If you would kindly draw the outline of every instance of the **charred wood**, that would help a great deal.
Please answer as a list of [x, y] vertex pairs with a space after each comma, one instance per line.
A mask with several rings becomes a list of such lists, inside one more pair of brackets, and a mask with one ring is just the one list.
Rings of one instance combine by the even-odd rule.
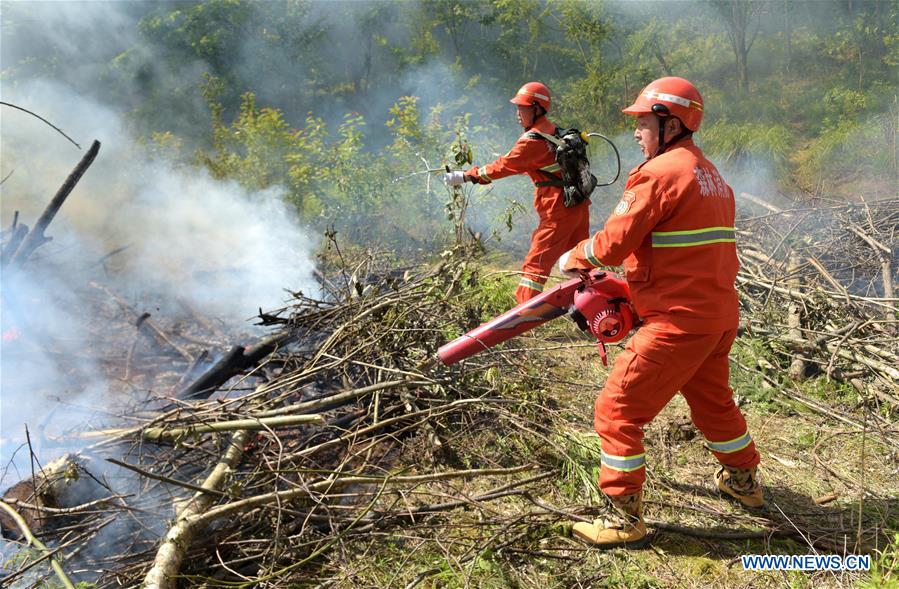
[[100, 142], [95, 140], [88, 151], [70, 174], [34, 225], [32, 229], [25, 237], [20, 245], [11, 256], [9, 264], [12, 268], [21, 267], [27, 260], [34, 250], [52, 239], [45, 236], [44, 233], [73, 189], [97, 156], [100, 146]]
[[276, 350], [279, 346], [290, 339], [290, 333], [279, 333], [274, 335], [264, 338], [249, 348], [241, 346], [234, 346], [211, 367], [191, 384], [176, 393], [176, 397], [180, 399], [203, 399], [207, 398], [231, 378], [257, 365], [267, 356]]

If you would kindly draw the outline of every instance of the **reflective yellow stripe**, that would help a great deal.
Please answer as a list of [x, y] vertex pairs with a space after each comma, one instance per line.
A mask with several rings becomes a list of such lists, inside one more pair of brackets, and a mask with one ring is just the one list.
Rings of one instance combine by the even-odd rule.
[[652, 248], [677, 247], [687, 247], [703, 245], [715, 243], [735, 243], [735, 229], [732, 227], [710, 227], [701, 229], [680, 231], [662, 232], [651, 232]]
[[522, 278], [519, 283], [519, 286], [523, 286], [530, 289], [534, 290], [541, 293], [544, 289], [544, 285], [540, 283], [526, 278]]
[[645, 467], [645, 453], [631, 456], [617, 456], [611, 455], [601, 452], [601, 459], [602, 465], [617, 471], [628, 472], [636, 470]]
[[594, 241], [592, 236], [585, 245], [584, 250], [584, 254], [586, 259], [589, 263], [595, 267], [601, 266], [601, 262], [594, 254], [593, 247]]
[[711, 231], [724, 230], [735, 231], [735, 227], [720, 226], [715, 227], [708, 227], [699, 229], [691, 230], [685, 230], [665, 232], [652, 232], [653, 235], [659, 235], [663, 236], [672, 235], [693, 235], [704, 232]]
[[711, 450], [721, 453], [731, 453], [736, 452], [745, 448], [753, 441], [747, 432], [736, 438], [731, 440], [720, 442], [714, 442], [706, 440], [707, 444]]
[[548, 172], [556, 172], [561, 170], [561, 166], [557, 163], [551, 165], [540, 168], [541, 171]]
[[704, 245], [718, 243], [735, 243], [735, 239], [710, 239], [712, 240], [707, 240], [688, 243], [676, 244], [672, 244], [658, 245], [654, 244], [653, 247], [660, 248], [685, 247], [699, 246]]
[[485, 170], [486, 166], [479, 169], [479, 177], [483, 180], [490, 182], [492, 182], [492, 178], [490, 178], [487, 174]]

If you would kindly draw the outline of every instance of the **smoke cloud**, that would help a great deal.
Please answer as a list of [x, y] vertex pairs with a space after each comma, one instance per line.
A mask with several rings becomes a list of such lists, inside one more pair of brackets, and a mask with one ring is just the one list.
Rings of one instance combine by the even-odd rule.
[[[0, 373], [3, 383], [0, 459], [4, 465], [24, 438], [23, 423], [32, 428], [44, 423], [57, 434], [97, 420], [97, 407], [115, 407], [105, 375], [90, 355], [121, 353], [92, 338], [102, 338], [90, 293], [92, 280], [103, 283], [135, 305], [166, 316], [183, 300], [205, 315], [218, 318], [233, 329], [244, 331], [259, 308], [280, 307], [286, 298], [285, 289], [316, 294], [312, 276], [315, 241], [298, 224], [277, 187], [252, 194], [235, 183], [215, 180], [205, 171], [161, 159], [131, 137], [121, 117], [107, 107], [56, 82], [37, 80], [3, 92], [3, 101], [25, 106], [61, 126], [85, 148], [92, 137], [102, 141], [100, 152], [47, 231], [54, 241], [37, 250], [22, 273], [4, 272], [2, 307], [3, 332], [11, 337], [4, 342]], [[2, 225], [8, 228], [14, 211], [20, 211], [20, 222], [32, 223], [83, 154], [46, 125], [20, 111], [6, 111], [1, 122], [2, 176], [13, 173], [2, 186]], [[76, 372], [61, 367], [59, 358], [78, 359]], [[23, 453], [15, 463], [20, 469], [28, 460]], [[68, 447], [40, 458], [45, 461]]]

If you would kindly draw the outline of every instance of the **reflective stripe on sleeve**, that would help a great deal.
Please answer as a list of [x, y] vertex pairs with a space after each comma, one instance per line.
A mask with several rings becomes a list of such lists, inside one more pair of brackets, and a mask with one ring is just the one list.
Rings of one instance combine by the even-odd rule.
[[540, 168], [538, 168], [542, 171], [551, 173], [552, 172], [557, 172], [561, 170], [561, 166], [557, 163], [555, 164], [550, 165]]
[[479, 172], [478, 173], [480, 178], [483, 180], [488, 182], [492, 182], [492, 178], [488, 177], [490, 176], [485, 172], [486, 166], [479, 168]]
[[664, 232], [652, 232], [652, 247], [656, 248], [669, 247], [686, 247], [704, 245], [714, 243], [735, 243], [735, 229], [732, 227], [711, 227], [693, 230]]
[[589, 263], [595, 267], [601, 266], [601, 262], [599, 260], [594, 254], [593, 248], [594, 244], [594, 240], [592, 236], [588, 240], [584, 248], [584, 255], [588, 263]]
[[543, 292], [544, 288], [544, 285], [538, 282], [531, 280], [527, 278], [522, 278], [519, 283], [519, 286], [522, 286], [538, 292]]
[[601, 461], [603, 465], [614, 470], [625, 472], [637, 470], [645, 466], [645, 453], [632, 456], [613, 456], [601, 451]]
[[748, 433], [748, 432], [737, 438], [731, 440], [720, 442], [714, 442], [706, 440], [708, 447], [715, 452], [724, 453], [731, 453], [736, 452], [745, 448], [753, 441]]

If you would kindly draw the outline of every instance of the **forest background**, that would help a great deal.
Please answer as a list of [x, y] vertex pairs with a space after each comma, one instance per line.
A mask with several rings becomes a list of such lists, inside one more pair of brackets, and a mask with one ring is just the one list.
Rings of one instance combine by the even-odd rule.
[[[435, 180], [410, 173], [454, 162], [461, 148], [471, 147], [474, 163], [484, 163], [505, 152], [520, 132], [508, 100], [522, 83], [540, 79], [552, 89], [554, 122], [612, 136], [623, 150], [624, 172], [641, 161], [630, 137], [631, 121], [620, 112], [648, 81], [666, 74], [687, 77], [702, 90], [708, 107], [698, 142], [738, 189], [765, 193], [768, 198], [806, 193], [853, 199], [894, 195], [899, 165], [897, 142], [899, 39], [899, 3], [887, 0], [666, 2], [539, 0], [338, 2], [212, 0], [207, 2], [119, 3], [3, 2], [2, 77], [4, 100], [48, 104], [42, 114], [64, 128], [75, 124], [66, 108], [76, 100], [102, 106], [118, 116], [142, 158], [162, 158], [182, 168], [204, 168], [216, 179], [237, 181], [243, 189], [286, 201], [299, 221], [319, 234], [331, 228], [361, 244], [382, 243], [403, 250], [433, 250], [433, 240], [451, 237], [445, 214], [448, 195]], [[530, 215], [530, 184], [511, 180], [476, 192], [468, 221], [475, 229], [521, 246], [531, 228], [526, 221], [509, 235], [514, 225]], [[4, 108], [4, 176], [38, 157], [11, 143], [22, 116]], [[594, 226], [608, 213], [620, 193], [621, 182], [595, 197]]]

